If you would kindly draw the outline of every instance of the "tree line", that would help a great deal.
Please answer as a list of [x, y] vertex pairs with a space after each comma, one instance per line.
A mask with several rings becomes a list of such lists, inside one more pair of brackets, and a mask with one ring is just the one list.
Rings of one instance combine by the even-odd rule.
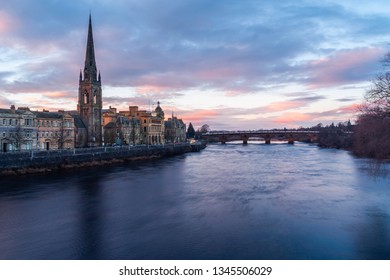
[[388, 52], [381, 61], [383, 68], [382, 72], [378, 74], [372, 82], [371, 88], [366, 93], [364, 102], [360, 107], [354, 137], [354, 153], [360, 156], [375, 158], [381, 160], [390, 158], [390, 52]]

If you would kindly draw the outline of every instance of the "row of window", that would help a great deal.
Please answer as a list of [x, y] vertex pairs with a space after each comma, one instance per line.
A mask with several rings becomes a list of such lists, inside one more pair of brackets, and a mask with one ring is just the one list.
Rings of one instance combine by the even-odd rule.
[[[24, 123], [19, 121], [18, 119], [2, 119], [0, 122], [3, 126], [16, 126], [20, 124], [20, 125], [29, 126], [35, 126], [35, 124], [34, 120], [32, 119], [24, 119]], [[50, 127], [60, 127], [62, 124], [62, 122], [58, 121], [39, 120], [36, 122], [37, 124], [37, 126]], [[71, 127], [72, 125], [73, 124], [69, 121], [65, 121], [64, 123], [64, 127]]]
[[[59, 137], [61, 136], [61, 132], [57, 131], [49, 131], [51, 132], [47, 131], [43, 131], [38, 133], [38, 138], [40, 134], [41, 137]], [[72, 136], [71, 135], [71, 131], [69, 130], [66, 131], [65, 130], [63, 136], [68, 137]]]
[[[37, 122], [38, 126], [47, 127], [61, 127], [62, 123], [63, 122], [58, 121], [38, 120]], [[69, 127], [71, 126], [71, 122], [67, 121], [64, 122], [64, 127]]]
[[[16, 137], [20, 137], [31, 138], [33, 135], [32, 131], [25, 131], [20, 135], [19, 136], [17, 135], [21, 133], [15, 132], [2, 132], [2, 137], [5, 138], [9, 137], [11, 138]], [[53, 132], [54, 131], [48, 132], [50, 131], [43, 131], [38, 133], [37, 132], [37, 137], [60, 137], [61, 135], [61, 133], [57, 131]], [[71, 132], [69, 129], [68, 131], [64, 131], [64, 136], [67, 137], [71, 137]]]
[[[19, 121], [18, 119], [2, 119], [2, 121], [0, 123], [4, 126], [15, 126], [19, 125]], [[21, 125], [28, 126], [34, 126], [34, 124], [33, 119], [24, 119], [24, 124], [22, 123], [20, 123]]]
[[[2, 133], [2, 137], [5, 138], [9, 137], [10, 138], [18, 137], [20, 138], [22, 137], [27, 138], [31, 138], [32, 136], [32, 131], [25, 131], [25, 132], [21, 134], [17, 132], [8, 132], [10, 133], [4, 132]], [[21, 135], [18, 135], [19, 134]]]

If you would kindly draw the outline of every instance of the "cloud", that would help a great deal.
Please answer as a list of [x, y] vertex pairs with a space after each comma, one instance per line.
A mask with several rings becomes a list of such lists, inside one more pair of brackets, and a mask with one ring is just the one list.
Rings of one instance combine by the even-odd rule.
[[336, 100], [336, 101], [343, 102], [351, 102], [356, 101], [356, 98], [339, 98], [337, 99]]
[[287, 124], [291, 125], [292, 124], [296, 124], [301, 123], [305, 121], [311, 120], [311, 116], [307, 114], [296, 112], [287, 112], [280, 116], [273, 119], [274, 122], [285, 125]]
[[[217, 125], [232, 126], [239, 120], [238, 116], [247, 121], [255, 118], [261, 122], [272, 121], [261, 115], [265, 113], [278, 115], [280, 120], [292, 119], [294, 110], [301, 114], [311, 104], [329, 99], [334, 100], [330, 93], [313, 94], [312, 89], [325, 89], [337, 87], [346, 91], [347, 87], [356, 87], [369, 80], [375, 71], [379, 57], [383, 54], [383, 46], [390, 20], [384, 12], [372, 8], [367, 13], [363, 8], [353, 9], [353, 5], [331, 1], [312, 2], [303, 0], [293, 1], [251, 1], [167, 0], [163, 2], [156, 0], [132, 1], [82, 0], [76, 2], [43, 0], [39, 1], [16, 0], [3, 2], [0, 13], [0, 88], [3, 94], [8, 96], [10, 102], [23, 102], [25, 96], [35, 96], [34, 104], [75, 107], [77, 102], [78, 73], [84, 62], [89, 7], [93, 6], [92, 15], [97, 64], [101, 71], [104, 87], [103, 96], [105, 106], [125, 107], [130, 104], [147, 106], [150, 100], [163, 100], [168, 108], [189, 91], [194, 92], [197, 100], [203, 100], [207, 109], [207, 97], [210, 92], [223, 92], [228, 99], [238, 98], [236, 106], [213, 110], [215, 116], [201, 108], [197, 112], [186, 112], [187, 116], [202, 121], [209, 119]], [[246, 109], [238, 99], [241, 95], [253, 97], [254, 105], [272, 95], [274, 101], [260, 107]], [[123, 88], [132, 90], [129, 98], [116, 97], [115, 91]], [[346, 103], [354, 101], [340, 97], [337, 101]], [[323, 108], [331, 114], [334, 108]], [[290, 96], [284, 93], [291, 88]], [[65, 103], [58, 104], [59, 99]]]
[[287, 126], [285, 127], [311, 126], [315, 123], [320, 123], [324, 122], [324, 124], [328, 123], [337, 122], [342, 122], [352, 118], [352, 116], [356, 114], [359, 106], [358, 104], [351, 104], [353, 105], [344, 106], [331, 110], [320, 112], [311, 112], [307, 113], [295, 112], [286, 112], [279, 116], [272, 119], [272, 123], [273, 121], [277, 125]]
[[18, 24], [17, 20], [4, 11], [0, 10], [0, 35], [4, 36], [7, 35], [16, 28]]
[[369, 48], [360, 48], [348, 50], [337, 51], [331, 56], [311, 61], [307, 67], [307, 70], [314, 74], [310, 77], [307, 81], [309, 87], [312, 88], [329, 87], [362, 82], [366, 82], [373, 74], [377, 68], [378, 62], [385, 52], [382, 48], [377, 48], [371, 47]]
[[260, 107], [255, 109], [249, 110], [249, 112], [266, 113], [270, 113], [281, 112], [294, 109], [298, 109], [306, 107], [312, 103], [325, 99], [325, 97], [321, 96], [311, 95], [313, 96], [307, 96], [290, 99], [291, 100], [279, 101], [273, 102], [265, 106]]

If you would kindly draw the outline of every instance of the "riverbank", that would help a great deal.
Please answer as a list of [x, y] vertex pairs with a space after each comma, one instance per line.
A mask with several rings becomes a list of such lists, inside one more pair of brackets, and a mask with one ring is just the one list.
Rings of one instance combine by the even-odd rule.
[[79, 149], [43, 151], [28, 151], [8, 153], [4, 153], [0, 154], [0, 176], [10, 176], [51, 172], [55, 170], [66, 169], [73, 169], [86, 167], [101, 166], [133, 161], [147, 160], [170, 156], [173, 156], [190, 152], [198, 152], [207, 147], [205, 143], [196, 142], [198, 143], [186, 143], [162, 145], [145, 146], [102, 147]]

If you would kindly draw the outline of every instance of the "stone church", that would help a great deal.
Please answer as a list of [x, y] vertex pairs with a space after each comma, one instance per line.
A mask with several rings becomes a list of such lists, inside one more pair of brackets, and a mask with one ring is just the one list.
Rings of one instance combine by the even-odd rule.
[[[94, 47], [91, 14], [89, 20], [88, 35], [87, 40], [85, 62], [84, 71], [80, 71], [78, 95], [77, 113], [85, 127], [86, 133], [86, 137], [81, 137], [87, 146], [91, 147], [96, 146], [102, 146], [103, 142], [103, 133], [102, 110], [102, 96], [101, 77], [100, 72], [97, 71]], [[81, 134], [82, 125], [81, 123], [80, 132]], [[79, 143], [81, 147], [83, 145]]]

